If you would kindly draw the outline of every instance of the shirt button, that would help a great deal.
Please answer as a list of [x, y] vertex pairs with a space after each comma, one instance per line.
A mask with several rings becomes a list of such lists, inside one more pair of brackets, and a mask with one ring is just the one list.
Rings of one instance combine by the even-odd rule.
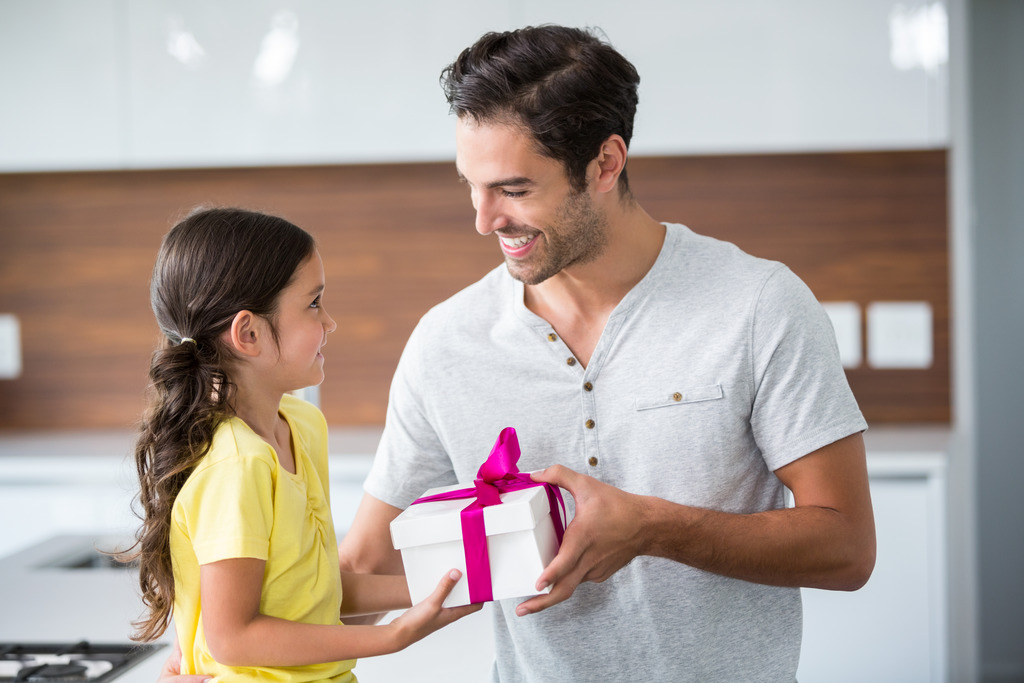
[[678, 402], [681, 401], [682, 397], [681, 393], [677, 392], [675, 393], [674, 393], [672, 397], [674, 401]]
[[566, 361], [567, 365], [571, 366], [575, 365], [576, 361], [577, 360], [573, 357], [569, 357]]
[[548, 340], [552, 342], [556, 341], [557, 340], [557, 336], [556, 334], [552, 332], [547, 335]]
[[595, 427], [595, 423], [593, 419], [588, 419], [585, 423], [585, 425], [588, 429], [592, 429]]
[[592, 391], [593, 387], [592, 383], [590, 382], [586, 382], [583, 386], [584, 390], [588, 392]]
[[594, 467], [598, 464], [598, 460], [596, 457], [592, 456], [588, 459], [588, 464], [593, 467]]

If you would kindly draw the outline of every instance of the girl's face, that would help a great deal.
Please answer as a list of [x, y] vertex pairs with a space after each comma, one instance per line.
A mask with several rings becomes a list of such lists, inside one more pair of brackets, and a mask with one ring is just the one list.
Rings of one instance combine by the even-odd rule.
[[279, 294], [276, 321], [276, 326], [278, 333], [279, 357], [272, 371], [280, 381], [283, 391], [291, 391], [321, 384], [324, 378], [322, 348], [326, 341], [326, 335], [336, 329], [337, 325], [324, 309], [322, 301], [325, 285], [323, 265], [317, 250], [298, 267], [292, 282]]

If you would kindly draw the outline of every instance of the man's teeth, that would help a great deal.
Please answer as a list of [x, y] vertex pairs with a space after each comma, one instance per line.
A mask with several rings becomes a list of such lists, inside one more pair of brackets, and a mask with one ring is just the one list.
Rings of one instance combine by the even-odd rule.
[[511, 237], [499, 236], [503, 243], [511, 248], [517, 249], [523, 247], [531, 241], [532, 237], [530, 236], [523, 236]]

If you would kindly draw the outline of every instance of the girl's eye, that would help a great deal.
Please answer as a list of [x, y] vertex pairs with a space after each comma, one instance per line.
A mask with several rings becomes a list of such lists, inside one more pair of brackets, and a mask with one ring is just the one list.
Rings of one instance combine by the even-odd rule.
[[310, 304], [310, 308], [319, 308], [321, 304], [321, 296], [317, 296], [315, 300]]

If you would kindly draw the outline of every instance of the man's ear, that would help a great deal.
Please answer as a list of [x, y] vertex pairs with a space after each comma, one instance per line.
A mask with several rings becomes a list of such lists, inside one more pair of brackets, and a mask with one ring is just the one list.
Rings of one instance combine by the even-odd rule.
[[627, 147], [623, 138], [617, 134], [613, 134], [602, 143], [597, 156], [591, 163], [593, 168], [591, 172], [597, 174], [593, 181], [595, 189], [599, 192], [610, 192], [617, 187], [618, 180], [626, 164], [627, 152]]
[[229, 329], [225, 333], [227, 337], [226, 341], [233, 350], [242, 356], [251, 357], [259, 355], [266, 330], [261, 318], [247, 310], [243, 310], [235, 314]]

